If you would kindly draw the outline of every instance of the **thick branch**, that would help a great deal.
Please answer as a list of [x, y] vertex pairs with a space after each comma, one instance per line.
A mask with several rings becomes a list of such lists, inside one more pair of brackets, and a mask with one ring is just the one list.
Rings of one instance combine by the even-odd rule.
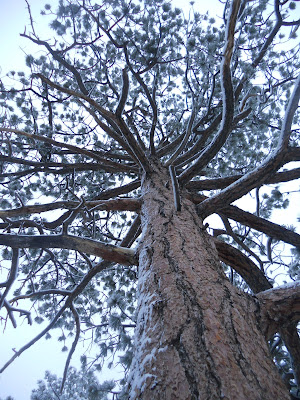
[[174, 200], [175, 208], [178, 211], [182, 210], [181, 209], [180, 193], [179, 188], [178, 181], [176, 175], [175, 169], [173, 165], [170, 165], [169, 168], [169, 172], [170, 174], [173, 191]]
[[[0, 210], [0, 218], [6, 218], [18, 216], [27, 214], [40, 213], [54, 210], [59, 209], [71, 209], [76, 208], [79, 204], [79, 202], [73, 201], [58, 201], [58, 202], [43, 204], [22, 206], [18, 208], [14, 209]], [[111, 211], [127, 211], [138, 212], [140, 209], [140, 199], [120, 198], [121, 199], [103, 200], [85, 201], [84, 206], [88, 209], [92, 209]]]
[[137, 265], [137, 259], [134, 250], [116, 246], [91, 239], [68, 235], [41, 235], [37, 236], [29, 235], [22, 235], [0, 234], [0, 245], [8, 246], [16, 248], [52, 248], [67, 249], [81, 252], [101, 257], [105, 260], [127, 265]]
[[135, 71], [129, 59], [128, 51], [126, 45], [121, 46], [123, 47], [125, 57], [127, 65], [129, 69], [136, 79], [140, 85], [144, 92], [149, 102], [153, 112], [152, 126], [151, 127], [149, 136], [150, 146], [150, 150], [151, 154], [155, 154], [154, 141], [154, 133], [157, 122], [158, 117], [158, 113], [157, 106], [155, 100], [155, 90], [153, 96], [153, 98], [151, 95], [146, 84], [144, 82], [142, 78], [139, 73], [135, 72]]
[[13, 248], [12, 253], [12, 259], [10, 271], [7, 281], [0, 284], [0, 287], [6, 287], [2, 296], [0, 296], [0, 309], [1, 309], [4, 303], [5, 299], [6, 296], [17, 277], [18, 273], [19, 255], [19, 250], [15, 248]]
[[[239, 179], [244, 175], [236, 175], [234, 176], [230, 176], [222, 178], [205, 179], [197, 181], [191, 181], [187, 183], [186, 187], [191, 190], [213, 190], [225, 188]], [[274, 184], [284, 182], [286, 182], [300, 178], [300, 168], [296, 168], [294, 169], [277, 173], [268, 178], [263, 184]]]
[[184, 149], [192, 133], [193, 124], [195, 119], [196, 113], [195, 105], [193, 103], [192, 111], [189, 120], [186, 132], [184, 137], [177, 149], [175, 151], [165, 164], [166, 166], [170, 166], [175, 163], [176, 160], [180, 154]]
[[255, 170], [250, 172], [223, 190], [218, 194], [211, 197], [203, 202], [199, 207], [199, 211], [203, 217], [207, 216], [214, 212], [216, 209], [220, 209], [238, 199], [256, 187], [260, 185], [274, 174], [282, 165], [285, 161], [285, 158], [288, 151], [288, 146], [293, 118], [297, 108], [300, 96], [300, 75], [298, 76], [294, 90], [287, 107], [279, 141], [277, 147], [273, 153], [259, 166]]
[[293, 370], [295, 378], [297, 384], [300, 385], [300, 339], [297, 328], [297, 323], [290, 323], [280, 328], [279, 332], [284, 340], [284, 343], [290, 355]]
[[[220, 113], [212, 122], [209, 127], [203, 130], [199, 130], [194, 132], [195, 134], [200, 135], [200, 137], [191, 148], [182, 155], [177, 158], [174, 164], [179, 168], [193, 161], [199, 157], [199, 152], [202, 151], [208, 138], [214, 131], [220, 123], [222, 119], [222, 114]], [[236, 127], [238, 123], [249, 115], [252, 110], [249, 108], [244, 111], [236, 116], [233, 120], [230, 132]]]
[[272, 286], [263, 273], [251, 259], [246, 256], [240, 251], [234, 247], [214, 237], [214, 241], [218, 252], [218, 255], [221, 261], [230, 266], [242, 277], [249, 286], [254, 293], [257, 293], [267, 289], [272, 288]]
[[[93, 162], [72, 163], [70, 162], [66, 163], [60, 162], [48, 162], [28, 160], [15, 157], [0, 155], [0, 160], [6, 163], [15, 164], [34, 166], [39, 168], [28, 169], [24, 171], [12, 172], [5, 174], [0, 174], [0, 177], [13, 176], [20, 173], [28, 174], [36, 172], [46, 172], [56, 174], [63, 174], [67, 173], [71, 171], [94, 171], [103, 170], [109, 172], [117, 172], [125, 170], [124, 172], [128, 172], [129, 167], [137, 172], [139, 172], [137, 168], [133, 166], [132, 167], [123, 163], [115, 163], [115, 167], [109, 165], [100, 164]], [[101, 157], [97, 153], [99, 152], [91, 152], [96, 155], [98, 162]], [[120, 154], [120, 160], [122, 157]]]
[[126, 69], [125, 67], [122, 71], [122, 81], [123, 85], [122, 87], [122, 91], [117, 108], [115, 114], [116, 112], [116, 116], [120, 118], [122, 114], [127, 100], [129, 88], [129, 81], [128, 74]]
[[179, 182], [183, 184], [190, 180], [210, 162], [222, 147], [231, 131], [234, 113], [234, 96], [231, 77], [231, 70], [230, 66], [234, 45], [234, 37], [235, 27], [240, 6], [240, 0], [234, 0], [232, 3], [226, 31], [225, 45], [223, 59], [221, 65], [221, 81], [223, 97], [223, 110], [221, 126], [213, 141], [206, 148], [192, 166], [186, 169], [179, 177]]
[[245, 225], [249, 227], [264, 233], [269, 236], [273, 238], [290, 244], [296, 247], [300, 247], [300, 235], [280, 225], [271, 222], [265, 219], [256, 216], [248, 212], [242, 210], [235, 206], [226, 206], [222, 211], [227, 217]]
[[111, 189], [106, 190], [104, 191], [94, 198], [94, 200], [104, 200], [112, 198], [121, 195], [127, 194], [134, 190], [138, 189], [142, 183], [138, 180], [134, 180], [136, 181], [131, 182], [128, 184]]
[[264, 333], [268, 339], [269, 338], [283, 327], [293, 321], [296, 322], [300, 320], [300, 282], [293, 282], [280, 287], [267, 290], [256, 295], [260, 305], [261, 322]]
[[300, 161], [300, 147], [289, 147], [286, 157], [285, 162]]
[[[280, 225], [271, 222], [267, 220], [240, 209], [235, 206], [227, 206], [222, 209], [222, 213], [228, 218], [254, 229], [264, 233], [269, 236], [273, 238], [290, 244], [296, 247], [300, 247], [300, 235]], [[208, 197], [201, 195], [193, 196], [189, 195], [188, 198], [196, 204], [202, 203], [201, 206]]]
[[84, 104], [84, 102], [78, 101], [93, 118], [98, 125], [105, 133], [112, 138], [121, 145], [122, 148], [129, 154], [130, 158], [137, 162], [138, 164], [138, 161], [132, 152], [132, 151], [127, 143], [121, 135], [116, 129], [112, 130], [109, 126], [102, 122], [93, 109]]

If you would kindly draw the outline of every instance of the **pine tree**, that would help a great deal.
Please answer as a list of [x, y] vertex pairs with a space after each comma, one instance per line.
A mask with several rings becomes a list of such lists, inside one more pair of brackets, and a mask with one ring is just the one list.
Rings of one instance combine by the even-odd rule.
[[[1, 217], [2, 274], [0, 304], [2, 319], [17, 327], [17, 315], [38, 322], [49, 321], [39, 334], [15, 353], [0, 370], [5, 369], [28, 348], [56, 328], [61, 328], [60, 342], [73, 335], [72, 348], [62, 347], [68, 354], [61, 389], [65, 384], [71, 358], [84, 331], [92, 333], [93, 341], [100, 349], [92, 364], [100, 369], [105, 358], [113, 354], [126, 371], [120, 397], [132, 399], [280, 399], [297, 398], [297, 385], [300, 381], [300, 348], [298, 331], [300, 288], [298, 284], [300, 237], [293, 228], [270, 221], [273, 208], [286, 209], [289, 197], [281, 192], [280, 183], [300, 179], [300, 169], [285, 165], [300, 160], [298, 101], [300, 94], [298, 26], [296, 3], [292, 1], [234, 0], [225, 3], [222, 22], [191, 9], [187, 16], [167, 0], [100, 0], [60, 0], [57, 11], [47, 4], [42, 13], [53, 29], [56, 38], [42, 38], [36, 31], [29, 4], [30, 30], [20, 35], [37, 45], [38, 56], [27, 55], [26, 63], [31, 72], [11, 72], [12, 85], [7, 79], [1, 82]], [[291, 283], [277, 287], [270, 271], [277, 266], [290, 275]], [[255, 197], [255, 206], [245, 203], [231, 204], [245, 195]], [[283, 242], [292, 247], [290, 260], [281, 257]], [[206, 221], [213, 214], [218, 216], [219, 225]], [[28, 299], [33, 302], [36, 315], [28, 306]]]
[[117, 392], [114, 391], [115, 383], [112, 381], [107, 381], [100, 385], [97, 381], [95, 374], [87, 367], [86, 359], [82, 364], [82, 368], [78, 371], [72, 367], [69, 368], [68, 375], [64, 386], [64, 390], [63, 394], [60, 394], [61, 380], [55, 375], [47, 371], [45, 374], [45, 381], [38, 381], [38, 388], [33, 390], [31, 397], [31, 400], [57, 400], [58, 398], [61, 400], [107, 400], [109, 393], [113, 395]]

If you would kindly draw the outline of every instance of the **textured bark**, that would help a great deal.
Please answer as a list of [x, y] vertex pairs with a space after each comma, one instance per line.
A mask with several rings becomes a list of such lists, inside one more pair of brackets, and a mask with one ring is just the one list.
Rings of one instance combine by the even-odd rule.
[[181, 212], [175, 211], [172, 189], [167, 171], [160, 166], [155, 172], [148, 174], [142, 183], [142, 206], [141, 217], [143, 232], [139, 252], [139, 277], [138, 310], [134, 357], [128, 387], [130, 399], [148, 400], [233, 399], [261, 400], [288, 399], [289, 395], [270, 357], [267, 345], [259, 322], [260, 310], [258, 301], [234, 288], [223, 273], [213, 241], [200, 225], [194, 206], [188, 199], [183, 198]]
[[287, 284], [281, 287], [273, 288], [257, 294], [257, 298], [260, 302], [261, 314], [261, 320], [265, 330], [266, 329], [265, 335], [270, 338], [274, 334], [277, 332], [288, 323], [294, 322], [295, 324], [299, 321], [300, 313], [300, 282], [292, 282], [294, 283]]

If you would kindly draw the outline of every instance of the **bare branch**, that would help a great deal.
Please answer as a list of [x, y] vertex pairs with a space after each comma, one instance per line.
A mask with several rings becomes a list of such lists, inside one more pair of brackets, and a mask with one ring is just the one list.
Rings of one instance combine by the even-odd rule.
[[71, 303], [70, 308], [74, 317], [75, 322], [76, 326], [76, 334], [69, 353], [67, 358], [64, 370], [63, 377], [61, 385], [61, 393], [62, 393], [67, 376], [67, 374], [70, 363], [72, 356], [73, 355], [79, 340], [80, 334], [80, 318], [78, 313], [73, 303]]
[[10, 303], [13, 303], [19, 300], [28, 299], [45, 295], [53, 294], [56, 295], [64, 296], [69, 296], [72, 292], [68, 290], [58, 289], [47, 289], [43, 290], [37, 291], [24, 295], [21, 295], [17, 296], [10, 300]]
[[183, 139], [178, 147], [170, 158], [165, 164], [167, 166], [169, 166], [173, 164], [176, 160], [185, 147], [192, 133], [193, 124], [195, 119], [196, 113], [195, 105], [193, 105], [193, 108], [191, 113], [186, 131], [186, 133]]
[[[14, 209], [0, 210], [0, 218], [6, 218], [18, 216], [26, 214], [42, 213], [45, 212], [58, 209], [71, 209], [76, 208], [79, 204], [79, 202], [71, 201], [59, 201], [57, 202], [44, 204], [30, 205], [25, 205], [21, 207]], [[140, 199], [122, 198], [118, 198], [120, 199], [85, 201], [84, 206], [88, 209], [93, 209], [111, 211], [133, 211], [138, 212], [140, 208]], [[44, 222], [46, 228], [52, 222]], [[14, 223], [18, 221], [13, 221]]]
[[59, 91], [60, 92], [65, 93], [76, 98], [82, 99], [86, 101], [97, 110], [98, 110], [101, 115], [107, 120], [110, 121], [115, 119], [115, 115], [111, 112], [107, 110], [100, 106], [97, 102], [87, 95], [59, 85], [58, 84], [53, 82], [42, 74], [38, 73], [38, 74], [33, 75], [40, 79], [51, 87]]
[[[17, 324], [13, 314], [13, 312], [17, 312], [21, 315], [19, 316], [25, 315], [27, 318], [29, 325], [32, 325], [31, 313], [29, 311], [22, 309], [17, 308], [12, 306], [5, 298], [4, 301], [4, 307], [6, 308], [9, 318], [10, 319], [12, 323], [14, 328], [18, 327], [17, 326]], [[1, 370], [0, 372], [1, 374]]]
[[296, 247], [300, 247], [300, 235], [280, 225], [271, 222], [267, 220], [240, 209], [235, 206], [226, 206], [222, 211], [227, 217], [249, 227], [264, 233], [269, 236], [273, 238], [290, 244]]
[[55, 316], [45, 329], [44, 329], [36, 336], [30, 341], [26, 344], [18, 351], [16, 351], [14, 355], [6, 362], [2, 368], [0, 368], [0, 373], [1, 373], [18, 357], [25, 351], [33, 345], [47, 333], [55, 324], [63, 313], [64, 311], [67, 307], [67, 303], [65, 303], [63, 307], [59, 310]]
[[73, 74], [77, 82], [79, 87], [83, 94], [87, 96], [89, 93], [85, 86], [83, 82], [80, 74], [76, 68], [67, 62], [64, 58], [60, 56], [59, 52], [52, 49], [52, 47], [45, 41], [35, 39], [29, 36], [24, 33], [24, 34], [19, 35], [21, 36], [29, 39], [33, 42], [39, 45], [42, 45], [47, 48], [47, 49], [55, 60], [57, 61], [67, 69]]
[[[85, 288], [94, 276], [95, 276], [112, 264], [107, 261], [103, 261], [96, 265], [93, 269], [89, 270], [82, 280], [74, 289], [68, 297], [63, 305], [45, 329], [44, 329], [34, 338], [26, 344], [10, 358], [0, 370], [0, 374], [18, 357], [25, 351], [33, 345], [39, 340], [48, 332], [52, 329], [58, 320], [63, 314], [66, 309], [71, 306], [73, 301]], [[24, 314], [28, 314], [28, 312], [26, 311], [15, 309], [9, 305], [9, 304], [5, 299], [5, 306], [9, 308], [9, 313], [10, 310], [17, 311]]]
[[126, 235], [123, 239], [120, 245], [124, 247], [126, 247], [130, 248], [131, 246], [141, 233], [141, 220], [139, 215], [137, 215]]
[[141, 185], [141, 183], [138, 179], [134, 181], [129, 183], [115, 188], [106, 190], [104, 191], [94, 198], [94, 200], [104, 200], [121, 195], [127, 194], [134, 190], [138, 189]]
[[[206, 129], [201, 130], [197, 130], [193, 129], [193, 133], [196, 135], [200, 135], [200, 137], [190, 149], [176, 159], [175, 164], [177, 167], [181, 167], [193, 161], [199, 157], [199, 151], [202, 154], [203, 149], [208, 138], [214, 131], [218, 126], [222, 120], [222, 114], [220, 113], [212, 122]], [[234, 117], [232, 124], [231, 131], [235, 128], [238, 123], [249, 115], [251, 111], [251, 108], [249, 108]], [[199, 171], [196, 173], [199, 175]], [[187, 185], [190, 183], [188, 181]]]
[[223, 222], [224, 226], [226, 230], [226, 234], [231, 236], [238, 245], [243, 249], [259, 263], [261, 271], [262, 269], [263, 271], [263, 264], [258, 255], [253, 252], [235, 233], [232, 228], [228, 219], [228, 218], [221, 214], [219, 214]]
[[[20, 174], [28, 174], [36, 172], [41, 172], [57, 174], [63, 174], [70, 173], [70, 171], [94, 171], [103, 170], [109, 172], [118, 172], [123, 170], [124, 164], [122, 163], [115, 163], [115, 167], [103, 164], [88, 162], [76, 163], [50, 162], [36, 161], [23, 159], [15, 157], [11, 157], [0, 155], [0, 161], [12, 164], [28, 165], [33, 166], [40, 167], [38, 168], [30, 169], [25, 171], [21, 171], [4, 174], [0, 174], [0, 177], [13, 176], [20, 176]], [[101, 156], [100, 156], [98, 151], [91, 152], [97, 156], [96, 160], [100, 161]], [[138, 173], [138, 169], [134, 166], [129, 167]], [[106, 162], [109, 158], [103, 158], [102, 156], [102, 161]], [[42, 140], [47, 137], [42, 137], [41, 141], [47, 142], [47, 140]], [[127, 171], [128, 166], [125, 165], [126, 171]], [[122, 157], [120, 154], [119, 158], [122, 159]], [[39, 137], [37, 134], [37, 138], [39, 141]], [[74, 154], [79, 153], [74, 151]], [[118, 158], [117, 155], [113, 158]], [[60, 142], [56, 143], [64, 144]], [[65, 145], [60, 147], [66, 147]], [[108, 153], [107, 156], [111, 156]], [[61, 169], [57, 168], [61, 167]]]
[[19, 249], [13, 247], [12, 252], [12, 257], [11, 266], [8, 279], [4, 283], [0, 283], [0, 287], [6, 287], [2, 296], [0, 296], [0, 309], [2, 308], [5, 298], [14, 282], [16, 279], [18, 274], [19, 254]]

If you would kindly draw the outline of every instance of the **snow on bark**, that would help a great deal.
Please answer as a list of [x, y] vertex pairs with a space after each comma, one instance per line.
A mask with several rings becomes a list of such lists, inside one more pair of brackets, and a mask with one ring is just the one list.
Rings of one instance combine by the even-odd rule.
[[261, 292], [256, 295], [257, 298], [260, 303], [261, 315], [261, 319], [263, 323], [263, 327], [266, 337], [269, 338], [274, 334], [280, 330], [282, 326], [284, 326], [288, 323], [292, 323], [294, 320], [295, 326], [299, 320], [300, 310], [300, 282], [293, 282]]
[[138, 314], [135, 341], [135, 352], [128, 384], [129, 399], [168, 399], [172, 400], [209, 399], [246, 399], [259, 400], [288, 399], [289, 395], [281, 380], [271, 359], [259, 322], [259, 309], [257, 301], [234, 288], [224, 275], [212, 240], [200, 224], [193, 204], [185, 198], [182, 202], [182, 210], [178, 213], [174, 206], [173, 195], [169, 176], [165, 168], [157, 166], [154, 172], [146, 175], [142, 183], [142, 210], [141, 215], [143, 235], [140, 243], [139, 258]]

